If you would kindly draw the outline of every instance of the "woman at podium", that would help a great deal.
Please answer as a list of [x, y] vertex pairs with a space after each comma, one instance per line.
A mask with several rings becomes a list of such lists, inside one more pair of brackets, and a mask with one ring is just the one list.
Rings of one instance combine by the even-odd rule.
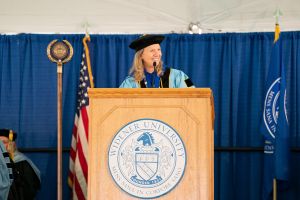
[[120, 86], [120, 88], [179, 88], [194, 87], [193, 83], [185, 73], [180, 70], [175, 69], [171, 68], [164, 68], [161, 60], [162, 54], [160, 44], [164, 39], [164, 36], [160, 35], [144, 35], [136, 39], [128, 46], [132, 49], [136, 51], [131, 69], [130, 68], [129, 76], [124, 80]]

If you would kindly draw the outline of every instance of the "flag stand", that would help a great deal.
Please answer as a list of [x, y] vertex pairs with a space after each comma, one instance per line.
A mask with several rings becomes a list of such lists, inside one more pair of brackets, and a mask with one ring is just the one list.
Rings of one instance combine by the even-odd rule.
[[68, 62], [72, 58], [73, 54], [73, 49], [71, 45], [68, 41], [64, 40], [59, 42], [56, 40], [52, 40], [49, 44], [47, 48], [47, 55], [49, 59], [53, 62], [57, 63], [57, 198], [58, 200], [62, 200], [62, 75], [63, 71], [62, 68], [62, 64]]

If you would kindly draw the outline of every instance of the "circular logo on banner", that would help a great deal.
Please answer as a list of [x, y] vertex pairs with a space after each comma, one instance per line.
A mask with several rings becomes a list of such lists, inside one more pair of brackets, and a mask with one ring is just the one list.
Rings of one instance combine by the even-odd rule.
[[126, 192], [133, 196], [146, 199], [149, 198], [156, 198], [165, 194], [172, 190], [180, 181], [184, 173], [186, 164], [186, 153], [184, 144], [176, 131], [170, 126], [162, 121], [151, 119], [140, 119], [129, 123], [120, 129], [116, 134], [111, 143], [108, 154], [108, 159], [109, 169], [112, 176], [117, 185]]
[[[281, 78], [277, 78], [272, 84], [268, 90], [265, 98], [264, 109], [264, 115], [263, 113], [264, 122], [268, 131], [272, 138], [275, 138], [276, 129], [277, 121], [279, 113], [279, 104], [280, 88], [280, 84]], [[284, 99], [284, 110], [286, 119], [288, 122], [287, 118], [286, 101], [286, 92], [285, 90]]]

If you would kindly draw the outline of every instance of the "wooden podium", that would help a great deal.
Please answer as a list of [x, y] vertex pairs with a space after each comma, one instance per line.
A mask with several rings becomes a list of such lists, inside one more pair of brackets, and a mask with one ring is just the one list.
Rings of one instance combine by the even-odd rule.
[[[88, 200], [116, 200], [139, 199], [154, 199], [172, 200], [176, 199], [181, 200], [214, 200], [214, 138], [214, 112], [212, 92], [210, 89], [204, 88], [169, 89], [165, 88], [161, 89], [109, 89], [95, 88], [88, 91], [90, 99], [89, 118], [89, 134], [88, 171]], [[132, 129], [140, 127], [133, 123], [148, 119], [158, 123], [162, 123], [162, 126], [170, 127], [178, 134], [185, 148], [185, 167], [184, 172], [177, 184], [166, 193], [153, 198], [136, 196], [120, 187], [116, 181], [117, 179], [123, 183], [118, 174], [116, 175], [110, 170], [109, 158], [112, 154], [112, 147], [117, 144], [118, 137], [126, 138], [115, 135], [123, 131], [124, 127], [131, 123]], [[158, 164], [146, 164], [150, 168], [155, 168]], [[143, 145], [135, 140], [133, 143], [137, 145]], [[154, 159], [152, 155], [145, 158], [146, 159]], [[144, 144], [148, 149], [150, 144]], [[126, 137], [133, 136], [133, 131], [131, 136], [129, 133]], [[143, 159], [135, 155], [136, 159]], [[137, 160], [133, 163], [141, 164]], [[143, 181], [147, 184], [152, 182]], [[136, 192], [143, 193], [143, 190]], [[164, 135], [160, 137], [168, 137]]]

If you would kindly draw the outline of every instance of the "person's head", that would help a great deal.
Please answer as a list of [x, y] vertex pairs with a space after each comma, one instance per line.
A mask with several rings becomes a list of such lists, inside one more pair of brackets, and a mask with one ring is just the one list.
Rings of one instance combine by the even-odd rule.
[[160, 44], [163, 40], [165, 36], [157, 35], [144, 35], [139, 38], [135, 40], [128, 46], [136, 51], [134, 58], [132, 67], [130, 71], [130, 74], [134, 74], [133, 75], [136, 81], [141, 81], [144, 77], [144, 70], [148, 71], [150, 73], [154, 71], [154, 66], [157, 71], [157, 74], [160, 75], [162, 74], [162, 63], [161, 59], [162, 55]]
[[0, 129], [0, 140], [2, 141], [6, 148], [9, 153], [13, 153], [16, 149], [16, 146], [15, 141], [17, 137], [17, 133], [13, 132], [12, 130], [6, 129]]

